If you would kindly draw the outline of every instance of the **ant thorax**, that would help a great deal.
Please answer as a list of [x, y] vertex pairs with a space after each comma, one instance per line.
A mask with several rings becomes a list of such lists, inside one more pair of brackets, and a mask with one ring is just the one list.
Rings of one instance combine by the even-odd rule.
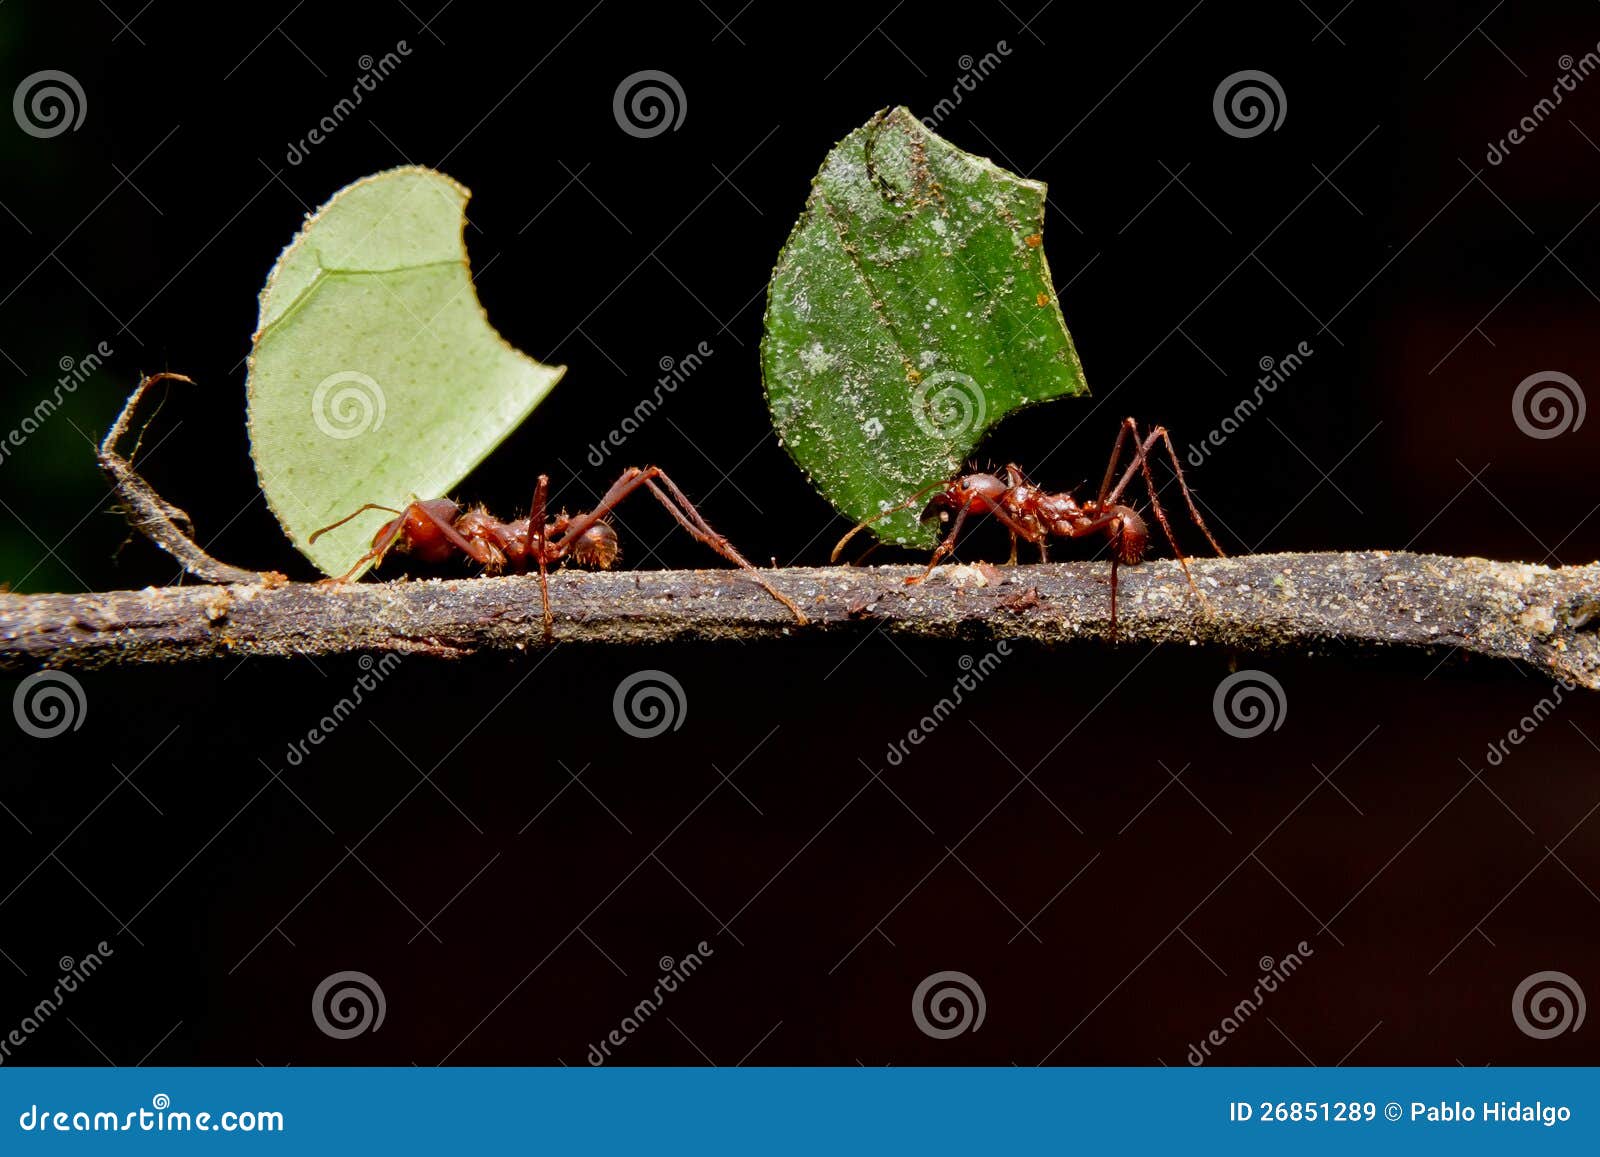
[[1069, 528], [1084, 517], [1086, 510], [1068, 493], [1047, 493], [1032, 487], [1017, 487], [1018, 492], [1025, 489], [1029, 492], [1029, 511], [1054, 535], [1065, 537], [1070, 534]]
[[454, 529], [465, 539], [478, 549], [472, 552], [488, 573], [495, 574], [506, 569], [508, 556], [514, 555], [519, 558], [525, 553], [526, 537], [525, 531], [520, 544], [516, 542], [512, 527], [495, 518], [482, 506], [474, 506], [463, 513], [455, 520]]

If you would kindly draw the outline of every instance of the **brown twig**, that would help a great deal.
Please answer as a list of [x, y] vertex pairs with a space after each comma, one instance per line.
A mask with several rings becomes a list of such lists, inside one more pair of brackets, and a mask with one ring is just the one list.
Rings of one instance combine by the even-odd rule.
[[286, 577], [277, 572], [253, 572], [216, 560], [191, 539], [192, 524], [187, 513], [163, 499], [118, 451], [118, 443], [127, 435], [135, 413], [150, 385], [169, 380], [192, 384], [192, 379], [174, 372], [143, 376], [102, 442], [96, 457], [102, 471], [106, 475], [131, 526], [175, 558], [188, 573], [206, 582], [222, 584], [282, 584]]
[[[1576, 685], [1600, 689], [1600, 564], [1562, 568], [1402, 553], [1263, 555], [1190, 562], [1206, 601], [1195, 599], [1175, 561], [1156, 561], [1125, 569], [1118, 637], [1122, 645], [1191, 642], [1247, 652], [1416, 648], [1519, 660]], [[67, 595], [0, 595], [0, 667], [174, 662], [230, 655], [283, 656], [392, 651], [449, 656], [544, 648], [537, 578], [507, 577], [442, 581], [194, 587]], [[562, 572], [551, 583], [556, 643], [650, 644], [684, 640], [760, 640], [812, 635], [858, 636], [869, 629], [922, 637], [1027, 639], [1048, 645], [1111, 639], [1106, 565], [1082, 562], [1011, 567], [945, 566], [920, 587], [903, 584], [919, 567], [779, 569], [762, 573], [803, 606], [812, 624], [801, 629], [785, 609], [737, 571]]]

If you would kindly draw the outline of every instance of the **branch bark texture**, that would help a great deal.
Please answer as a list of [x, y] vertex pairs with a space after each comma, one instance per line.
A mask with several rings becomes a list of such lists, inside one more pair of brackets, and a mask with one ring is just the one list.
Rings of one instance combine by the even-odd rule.
[[[1600, 564], [1560, 568], [1405, 553], [1361, 552], [1261, 555], [1190, 562], [1204, 601], [1193, 594], [1176, 562], [1158, 561], [1123, 569], [1117, 640], [1125, 644], [1194, 643], [1246, 651], [1419, 648], [1515, 659], [1581, 686], [1600, 690]], [[508, 577], [373, 583], [195, 586], [84, 594], [0, 595], [0, 668], [166, 663], [241, 655], [283, 656], [395, 651], [455, 658], [481, 652], [533, 651], [545, 647], [536, 578]], [[986, 564], [942, 566], [923, 585], [904, 584], [920, 567], [781, 569], [762, 572], [803, 607], [811, 623], [801, 628], [783, 607], [737, 570], [596, 573], [567, 571], [551, 577], [556, 643], [644, 644], [688, 640], [755, 640], [817, 635], [854, 636], [871, 629], [921, 637], [1026, 639], [1049, 645], [1112, 639], [1106, 564], [1077, 562], [999, 567]]]

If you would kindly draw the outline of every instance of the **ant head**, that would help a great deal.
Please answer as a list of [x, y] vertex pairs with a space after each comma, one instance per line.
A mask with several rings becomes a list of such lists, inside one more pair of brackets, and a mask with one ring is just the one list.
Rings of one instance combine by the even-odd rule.
[[603, 570], [610, 569], [615, 563], [620, 553], [620, 545], [616, 531], [607, 523], [602, 521], [595, 523], [582, 532], [572, 547], [572, 556], [579, 565], [592, 567]]
[[973, 473], [955, 479], [933, 495], [920, 516], [921, 522], [937, 518], [942, 521], [948, 521], [952, 513], [968, 506], [973, 515], [981, 514], [998, 504], [1009, 488], [1006, 482], [993, 474]]
[[1120, 520], [1109, 527], [1113, 549], [1123, 564], [1139, 564], [1143, 559], [1148, 543], [1149, 533], [1147, 525], [1139, 514], [1129, 506], [1114, 506], [1110, 512]]

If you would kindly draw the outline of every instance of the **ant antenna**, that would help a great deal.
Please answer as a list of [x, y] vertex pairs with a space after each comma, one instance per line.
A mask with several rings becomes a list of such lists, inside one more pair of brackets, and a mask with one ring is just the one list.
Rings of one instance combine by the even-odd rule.
[[401, 511], [384, 505], [373, 503], [369, 503], [362, 506], [344, 518], [320, 529], [312, 534], [307, 541], [309, 545], [315, 543], [319, 537], [346, 524], [362, 514], [371, 510], [379, 510], [399, 516]]
[[830, 563], [836, 563], [849, 541], [862, 530], [890, 515], [909, 508], [928, 493], [947, 483], [942, 479], [925, 486], [897, 505], [882, 511], [871, 518], [859, 523], [837, 543], [830, 555]]

